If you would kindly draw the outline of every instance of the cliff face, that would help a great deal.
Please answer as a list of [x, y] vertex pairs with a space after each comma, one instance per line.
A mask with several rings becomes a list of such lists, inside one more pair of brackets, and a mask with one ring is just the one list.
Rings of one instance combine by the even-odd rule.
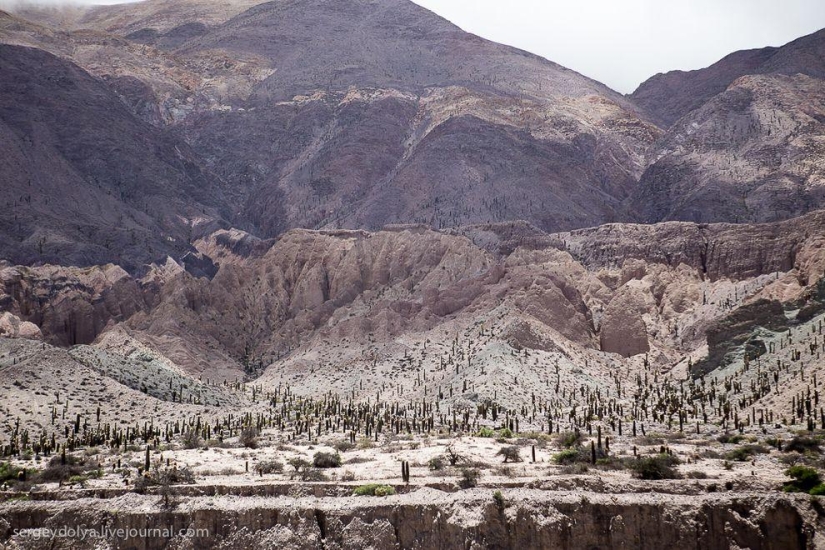
[[[3, 503], [0, 539], [38, 549], [38, 543], [12, 536], [13, 529], [50, 528], [81, 525], [91, 529], [175, 529], [204, 529], [210, 536], [196, 539], [155, 537], [107, 541], [111, 548], [151, 550], [184, 547], [239, 549], [263, 545], [297, 549], [334, 548], [338, 549], [387, 548], [432, 549], [463, 548], [620, 548], [696, 550], [816, 548], [820, 519], [808, 498], [766, 494], [700, 495], [687, 499], [660, 494], [610, 495], [594, 493], [564, 494], [524, 489], [502, 490], [505, 508], [498, 508], [487, 489], [449, 494], [432, 489], [420, 489], [412, 493], [383, 499], [343, 497], [336, 498], [268, 499], [196, 498], [182, 501], [175, 509], [159, 509], [156, 497], [124, 496], [108, 501], [87, 499], [71, 502]], [[95, 548], [99, 541], [56, 540], [48, 542], [50, 548]]]
[[825, 220], [825, 212], [816, 212], [796, 219], [776, 223], [754, 224], [703, 224], [670, 222], [651, 225], [613, 224], [554, 235], [573, 256], [589, 268], [617, 267], [630, 258], [650, 263], [660, 263], [675, 267], [682, 264], [702, 272], [711, 280], [725, 278], [740, 279], [799, 268], [800, 281], [807, 285], [819, 279], [823, 265], [811, 262], [825, 242], [818, 232]]
[[[113, 265], [86, 269], [7, 267], [0, 272], [0, 302], [7, 311], [39, 326], [48, 342], [61, 345], [88, 344], [120, 326], [195, 374], [256, 369], [318, 353], [325, 370], [338, 362], [358, 363], [383, 356], [388, 363], [405, 349], [408, 336], [447, 344], [451, 331], [481, 323], [506, 341], [527, 348], [599, 350], [626, 356], [649, 352], [663, 362], [703, 344], [708, 324], [742, 303], [759, 298], [789, 302], [802, 296], [825, 274], [825, 217], [818, 212], [792, 221], [760, 225], [704, 225], [673, 223], [650, 226], [618, 224], [550, 236], [524, 224], [470, 227], [443, 233], [416, 226], [398, 227], [375, 233], [359, 231], [291, 231], [275, 241], [262, 241], [238, 231], [220, 231], [196, 243], [199, 251], [181, 266], [171, 260], [153, 267], [139, 280]], [[305, 375], [308, 364], [292, 365]]]
[[803, 74], [820, 78], [825, 76], [825, 64], [822, 57], [825, 52], [825, 32], [820, 31], [791, 42], [781, 47], [769, 47], [735, 52], [706, 68], [692, 71], [672, 71], [654, 76], [641, 84], [629, 97], [668, 128], [683, 116], [700, 107], [714, 96], [723, 92], [736, 80], [744, 75], [769, 74], [782, 74], [786, 75]]

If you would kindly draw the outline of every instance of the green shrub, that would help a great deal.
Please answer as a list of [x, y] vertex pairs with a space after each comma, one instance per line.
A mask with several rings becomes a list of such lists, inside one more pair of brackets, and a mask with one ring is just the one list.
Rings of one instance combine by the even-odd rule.
[[812, 438], [801, 436], [796, 436], [784, 448], [784, 452], [798, 452], [802, 454], [808, 453], [817, 454], [821, 454], [820, 442], [817, 440]]
[[341, 458], [338, 453], [318, 452], [313, 457], [313, 465], [317, 468], [335, 468], [341, 466]]
[[505, 507], [505, 501], [503, 495], [500, 490], [496, 490], [493, 494], [493, 498], [495, 502], [497, 507], [499, 510], [503, 510]]
[[81, 487], [85, 487], [89, 478], [83, 475], [74, 475], [69, 478], [68, 481], [69, 484], [77, 484], [81, 486]]
[[483, 427], [479, 429], [479, 431], [474, 434], [478, 437], [489, 438], [494, 436], [495, 432], [492, 428], [488, 427]]
[[570, 448], [563, 450], [552, 457], [555, 463], [562, 465], [569, 465], [583, 460], [583, 453], [581, 448]]
[[284, 464], [279, 461], [274, 459], [266, 460], [260, 462], [256, 465], [255, 469], [258, 473], [262, 475], [267, 474], [279, 473], [283, 472], [284, 468]]
[[513, 433], [510, 429], [505, 427], [506, 428], [501, 429], [498, 434], [500, 438], [510, 438], [515, 437]]
[[662, 454], [654, 456], [638, 458], [629, 465], [639, 479], [652, 480], [676, 479], [680, 477], [674, 466], [679, 463], [678, 459], [668, 454]]
[[442, 457], [437, 456], [432, 458], [428, 461], [428, 468], [433, 471], [438, 471], [443, 469], [445, 465]]
[[395, 490], [392, 486], [375, 483], [371, 483], [369, 484], [361, 485], [354, 490], [354, 496], [387, 496], [396, 494]]
[[0, 462], [0, 484], [7, 482], [16, 482], [20, 473], [25, 470], [7, 462]]
[[760, 445], [754, 444], [745, 445], [731, 451], [725, 455], [727, 459], [741, 462], [750, 460], [754, 456], [757, 454], [764, 454], [768, 452], [768, 449]]
[[561, 447], [566, 448], [571, 448], [579, 445], [582, 437], [580, 432], [561, 432], [558, 437], [558, 443]]
[[465, 489], [470, 488], [477, 486], [479, 478], [481, 474], [480, 470], [473, 468], [463, 468], [461, 471], [461, 478], [459, 481], [459, 486]]
[[807, 493], [814, 489], [821, 484], [821, 479], [820, 475], [814, 468], [798, 465], [787, 469], [785, 473], [793, 479], [783, 485], [783, 490], [787, 492], [803, 492]]
[[825, 495], [825, 485], [823, 484], [819, 484], [811, 489], [809, 492], [810, 495], [818, 496], [822, 496]]
[[386, 496], [395, 495], [396, 493], [395, 489], [391, 486], [387, 485], [383, 485], [375, 488], [374, 495], [377, 497], [382, 497]]

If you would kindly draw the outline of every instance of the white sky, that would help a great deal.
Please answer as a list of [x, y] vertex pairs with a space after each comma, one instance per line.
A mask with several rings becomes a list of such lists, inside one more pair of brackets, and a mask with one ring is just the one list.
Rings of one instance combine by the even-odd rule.
[[530, 51], [602, 82], [622, 93], [630, 93], [644, 80], [657, 73], [677, 69], [687, 70], [705, 67], [733, 51], [766, 46], [778, 46], [825, 27], [825, 0], [456, 0], [413, 0], [418, 4], [430, 9], [468, 31], [486, 38]]
[[[677, 69], [687, 70], [705, 67], [733, 51], [770, 45], [777, 46], [825, 27], [825, 0], [413, 0], [472, 33], [535, 53], [602, 82], [622, 93], [630, 93], [644, 80], [657, 73]], [[33, 0], [48, 5], [67, 3], [86, 4], [118, 3], [124, 0]], [[21, 0], [0, 0], [0, 7], [16, 3]]]

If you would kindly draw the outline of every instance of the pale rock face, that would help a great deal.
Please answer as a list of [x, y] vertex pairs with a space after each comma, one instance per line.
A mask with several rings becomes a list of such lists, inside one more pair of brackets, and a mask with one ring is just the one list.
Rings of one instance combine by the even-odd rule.
[[9, 312], [5, 312], [0, 315], [0, 337], [29, 339], [30, 340], [42, 340], [43, 336], [39, 327], [33, 323], [21, 320], [17, 317]]
[[619, 354], [626, 357], [648, 352], [650, 347], [646, 325], [643, 316], [647, 310], [644, 298], [641, 296], [641, 292], [629, 286], [623, 286], [606, 307], [602, 320], [600, 342], [602, 351]]

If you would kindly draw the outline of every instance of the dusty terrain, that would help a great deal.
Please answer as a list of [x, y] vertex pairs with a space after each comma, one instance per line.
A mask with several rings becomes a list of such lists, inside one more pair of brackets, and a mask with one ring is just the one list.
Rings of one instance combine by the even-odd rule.
[[481, 39], [406, 0], [284, 0], [275, 1], [152, 0], [115, 6], [56, 8], [21, 7], [0, 14], [0, 351], [0, 548], [269, 548], [691, 548], [823, 548], [825, 408], [819, 401], [825, 373], [825, 224], [823, 31], [778, 48], [735, 53], [704, 70], [655, 76], [628, 98], [552, 61]]
[[[441, 233], [417, 226], [395, 227], [378, 233], [291, 231], [275, 241], [262, 241], [240, 231], [220, 231], [195, 243], [199, 256], [183, 266], [170, 259], [137, 280], [116, 266], [85, 268], [8, 266], [0, 271], [7, 337], [0, 338], [1, 444], [10, 468], [28, 469], [28, 481], [9, 476], [2, 506], [6, 545], [39, 548], [33, 528], [71, 525], [133, 527], [171, 521], [176, 527], [211, 530], [200, 544], [181, 536], [156, 537], [144, 547], [242, 547], [267, 541], [292, 547], [543, 547], [638, 546], [786, 548], [819, 547], [820, 501], [782, 491], [790, 465], [821, 468], [819, 387], [825, 379], [822, 215], [818, 213], [787, 222], [762, 225], [616, 225], [550, 235], [524, 224], [472, 226]], [[668, 464], [665, 479], [647, 481], [648, 462]], [[352, 496], [372, 483], [397, 496]], [[113, 537], [105, 544], [132, 549], [136, 542]], [[334, 463], [317, 462], [317, 453], [329, 453]], [[60, 538], [58, 547], [86, 544]]]

